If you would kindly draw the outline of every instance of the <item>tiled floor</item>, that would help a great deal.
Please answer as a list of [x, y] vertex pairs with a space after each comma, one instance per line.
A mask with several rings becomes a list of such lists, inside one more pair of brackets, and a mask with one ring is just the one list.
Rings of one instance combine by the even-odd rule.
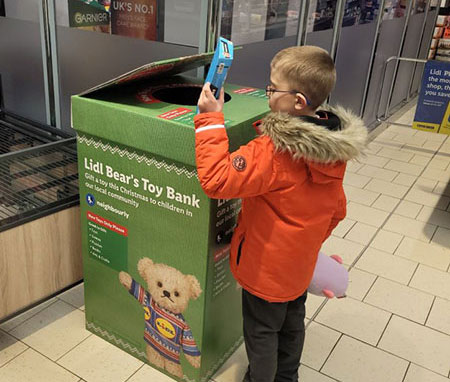
[[[323, 246], [325, 253], [339, 253], [350, 270], [350, 282], [347, 299], [331, 300], [309, 295], [307, 304], [307, 333], [299, 380], [303, 382], [450, 382], [450, 137], [392, 125], [376, 130], [368, 155], [359, 162], [350, 163], [344, 180], [348, 203], [348, 215]], [[7, 322], [0, 325], [0, 382], [168, 382], [172, 380], [84, 329], [83, 285], [79, 286]], [[246, 366], [245, 352], [242, 345], [212, 379], [216, 382], [236, 382], [241, 380]], [[410, 123], [414, 114], [413, 107], [400, 118], [400, 122]]]

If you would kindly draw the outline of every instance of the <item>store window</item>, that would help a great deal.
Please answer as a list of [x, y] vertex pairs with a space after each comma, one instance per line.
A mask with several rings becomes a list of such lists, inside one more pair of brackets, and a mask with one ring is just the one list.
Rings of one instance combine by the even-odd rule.
[[30, 21], [39, 22], [39, 8], [41, 4], [41, 0], [0, 0], [0, 16], [4, 16], [15, 19]]
[[41, 5], [41, 0], [0, 0], [0, 16], [5, 16], [0, 18], [0, 62], [1, 88], [5, 110], [18, 115], [43, 123], [47, 122], [45, 97], [46, 99], [45, 88], [46, 84], [44, 76], [42, 33], [39, 17], [39, 13]]
[[[157, 0], [139, 0], [135, 1], [113, 0], [68, 0], [65, 6], [60, 3], [58, 7], [58, 16], [59, 25], [64, 25], [74, 28], [87, 30], [136, 38], [157, 41], [163, 41], [163, 12], [162, 8]], [[67, 20], [63, 19], [67, 16]]]
[[223, 0], [222, 5], [222, 13], [220, 35], [231, 40], [236, 44], [246, 44], [297, 35], [301, 0]]
[[180, 44], [188, 46], [198, 46], [201, 6], [201, 0], [66, 0], [56, 2], [57, 25], [73, 28], [152, 41], [156, 41]]
[[312, 32], [328, 30], [333, 28], [335, 16], [337, 1], [323, 0], [311, 0], [309, 4], [309, 9], [307, 29], [308, 33]]
[[413, 14], [417, 14], [424, 13], [426, 9], [427, 4], [427, 0], [413, 0], [413, 3], [411, 9], [411, 13]]
[[377, 16], [379, 12], [380, 0], [347, 0], [345, 4], [344, 14], [343, 19], [342, 26], [345, 27], [355, 25], [371, 23], [377, 20]]
[[396, 18], [400, 18], [406, 16], [406, 12], [408, 4], [407, 0], [387, 0], [385, 3], [384, 11], [383, 20], [390, 20]]

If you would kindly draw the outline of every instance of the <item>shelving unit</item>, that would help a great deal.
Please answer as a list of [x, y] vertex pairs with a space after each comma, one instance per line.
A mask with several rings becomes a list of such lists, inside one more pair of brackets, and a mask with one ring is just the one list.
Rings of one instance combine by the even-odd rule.
[[29, 306], [79, 281], [82, 277], [77, 158], [76, 147], [76, 138], [51, 127], [34, 122], [8, 112], [4, 110], [0, 82], [0, 291], [0, 321]]

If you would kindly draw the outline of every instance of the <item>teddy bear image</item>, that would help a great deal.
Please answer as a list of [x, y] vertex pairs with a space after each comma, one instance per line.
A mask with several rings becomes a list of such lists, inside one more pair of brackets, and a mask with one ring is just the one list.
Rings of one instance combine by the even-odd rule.
[[147, 285], [147, 290], [136, 282], [128, 273], [121, 271], [119, 275], [119, 281], [138, 301], [143, 307], [145, 315], [145, 324], [144, 339], [146, 343], [146, 353], [149, 363], [166, 371], [177, 377], [183, 378], [183, 372], [180, 362], [180, 354], [182, 350], [187, 361], [195, 368], [200, 368], [201, 354], [195, 342], [190, 328], [182, 314], [186, 309], [190, 299], [197, 299], [202, 292], [199, 281], [192, 275], [186, 275], [174, 268], [162, 263], [154, 263], [150, 258], [141, 258], [138, 263], [137, 268], [140, 275]]

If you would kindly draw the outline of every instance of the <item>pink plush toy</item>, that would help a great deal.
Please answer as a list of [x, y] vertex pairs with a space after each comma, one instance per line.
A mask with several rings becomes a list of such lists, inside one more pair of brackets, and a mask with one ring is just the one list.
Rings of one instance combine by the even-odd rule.
[[346, 297], [345, 293], [347, 289], [349, 279], [348, 272], [342, 264], [342, 259], [336, 255], [328, 256], [319, 251], [318, 258], [311, 283], [307, 291], [313, 294], [330, 298], [336, 297], [339, 298]]

